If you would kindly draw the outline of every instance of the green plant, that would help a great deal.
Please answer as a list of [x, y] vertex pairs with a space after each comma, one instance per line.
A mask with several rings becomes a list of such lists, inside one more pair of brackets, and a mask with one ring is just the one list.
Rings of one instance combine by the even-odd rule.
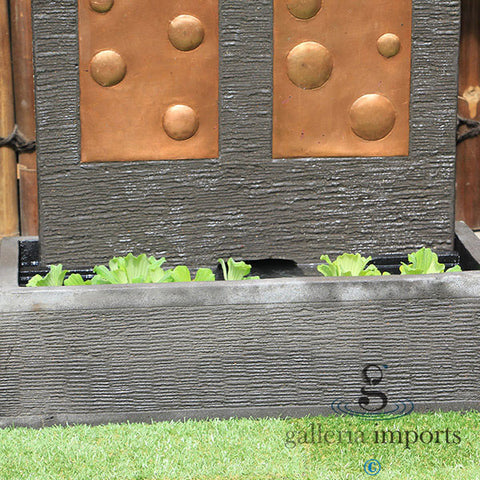
[[80, 274], [73, 274], [66, 278], [65, 278], [69, 271], [64, 269], [61, 263], [56, 265], [51, 265], [48, 273], [43, 277], [37, 273], [27, 284], [27, 287], [57, 286], [68, 286], [91, 285], [91, 280], [85, 281]]
[[[188, 282], [192, 281], [191, 276], [189, 269], [185, 266], [178, 266], [170, 272], [173, 282]], [[211, 269], [205, 268], [199, 268], [193, 281], [215, 281], [215, 276]]]
[[224, 280], [229, 281], [260, 279], [260, 276], [248, 276], [251, 270], [251, 265], [247, 264], [243, 261], [237, 262], [232, 259], [234, 258], [229, 258], [227, 263], [222, 259], [218, 260], [222, 268]]
[[64, 286], [76, 286], [91, 285], [93, 281], [89, 280], [85, 281], [80, 274], [73, 274], [64, 280]]
[[[109, 263], [108, 267], [103, 265], [93, 267], [96, 275], [92, 279], [85, 281], [80, 274], [72, 274], [67, 278], [68, 270], [63, 270], [62, 264], [51, 265], [48, 273], [44, 276], [37, 274], [27, 283], [27, 287], [96, 285], [101, 284], [161, 283], [176, 282], [192, 282], [191, 274], [187, 266], [178, 266], [173, 269], [165, 270], [161, 267], [165, 261], [164, 257], [158, 260], [152, 256], [148, 257], [144, 254], [136, 256], [130, 253], [124, 257], [114, 257]], [[372, 257], [363, 257], [359, 254], [344, 253], [332, 262], [328, 255], [322, 255], [321, 259], [327, 263], [316, 266], [318, 270], [324, 276], [371, 276], [390, 275], [386, 271], [382, 274], [374, 264], [368, 265]], [[440, 263], [437, 255], [428, 248], [423, 248], [408, 255], [409, 264], [402, 263], [400, 270], [402, 275], [441, 273], [445, 271], [445, 265]], [[218, 260], [222, 268], [224, 279], [228, 281], [259, 279], [259, 276], [248, 276], [252, 267], [243, 261], [237, 262], [230, 257], [226, 263], [222, 258]], [[209, 268], [199, 268], [193, 281], [215, 281], [215, 274]], [[461, 271], [460, 266], [456, 265], [445, 272], [454, 272]]]
[[121, 284], [144, 283], [159, 283], [172, 282], [171, 271], [164, 271], [161, 267], [165, 261], [164, 257], [158, 260], [152, 256], [148, 257], [144, 254], [137, 256], [137, 257], [130, 253], [124, 257], [114, 257], [109, 263], [108, 267], [102, 265], [94, 267], [95, 276], [92, 280], [92, 285], [103, 284]]
[[[371, 257], [366, 258], [361, 256], [360, 254], [353, 254], [345, 253], [339, 256], [338, 256], [336, 260], [332, 262], [328, 255], [322, 255], [320, 259], [328, 263], [326, 264], [322, 264], [317, 266], [318, 271], [326, 277], [333, 276], [379, 276], [383, 274], [373, 265], [366, 265], [371, 261]], [[383, 275], [389, 275], [386, 271]]]
[[[439, 263], [437, 255], [428, 248], [421, 248], [421, 249], [408, 255], [409, 264], [402, 263], [400, 267], [400, 271], [402, 275], [426, 274], [441, 273], [445, 272], [445, 266], [444, 264]], [[453, 272], [462, 271], [461, 266], [457, 265], [446, 271], [446, 273]]]
[[68, 270], [63, 270], [62, 263], [57, 265], [51, 265], [50, 270], [44, 277], [38, 274], [31, 278], [29, 282], [27, 283], [27, 287], [32, 287], [55, 286], [62, 286], [66, 275], [68, 272]]
[[[165, 258], [157, 260], [153, 256], [149, 257], [143, 254], [136, 257], [131, 253], [124, 257], [116, 257], [110, 260], [108, 267], [103, 265], [95, 266], [94, 271], [95, 275], [92, 280], [85, 281], [80, 274], [73, 274], [65, 278], [69, 270], [64, 270], [61, 264], [50, 266], [50, 270], [46, 276], [36, 275], [28, 282], [27, 287], [46, 286], [71, 286], [113, 284], [152, 283], [185, 282], [192, 281], [189, 269], [185, 266], [179, 266], [174, 269], [166, 270], [162, 268]], [[205, 268], [199, 268], [193, 281], [211, 281], [215, 281], [215, 276], [211, 269]]]

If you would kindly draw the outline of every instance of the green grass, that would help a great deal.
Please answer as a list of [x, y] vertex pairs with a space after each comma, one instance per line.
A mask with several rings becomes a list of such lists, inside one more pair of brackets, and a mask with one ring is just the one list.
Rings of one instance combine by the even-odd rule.
[[[283, 420], [275, 419], [252, 420], [240, 419], [205, 421], [200, 422], [110, 425], [97, 427], [80, 426], [47, 428], [39, 430], [16, 428], [0, 430], [0, 480], [24, 479], [41, 480], [47, 479], [104, 480], [137, 479], [179, 479], [309, 480], [374, 479], [423, 480], [480, 480], [480, 414], [476, 412], [456, 413], [414, 414], [396, 420], [373, 422], [354, 417], [321, 417]], [[316, 429], [320, 424], [323, 432], [330, 432], [327, 439], [333, 443], [286, 445], [287, 432], [295, 432], [296, 442], [313, 423]], [[434, 438], [431, 444], [416, 443], [406, 448], [404, 431], [432, 431]], [[402, 443], [375, 444], [375, 430], [387, 430], [402, 431]], [[368, 476], [362, 468], [366, 460], [377, 459], [383, 467], [378, 476]], [[440, 433], [436, 444], [436, 431], [445, 432], [448, 427], [450, 443], [446, 444], [446, 433]], [[352, 431], [351, 444], [347, 433], [338, 438], [338, 431]], [[460, 443], [455, 445], [453, 431], [460, 437]], [[363, 431], [364, 442], [354, 442], [361, 437]], [[424, 440], [428, 442], [429, 434], [424, 434]]]

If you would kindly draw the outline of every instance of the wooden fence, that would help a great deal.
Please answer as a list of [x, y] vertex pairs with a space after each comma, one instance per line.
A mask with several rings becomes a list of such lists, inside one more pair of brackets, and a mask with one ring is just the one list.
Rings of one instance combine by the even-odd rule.
[[[466, 118], [480, 120], [480, 0], [462, 0], [462, 32], [459, 65], [460, 69], [459, 80], [459, 114]], [[480, 135], [459, 144], [457, 152], [457, 186], [456, 215], [458, 220], [463, 220], [472, 228], [480, 229]]]
[[[16, 124], [27, 139], [35, 139], [34, 91], [32, 55], [31, 0], [0, 0], [0, 137], [5, 137], [11, 134]], [[38, 208], [35, 152], [17, 154], [10, 148], [3, 146], [0, 150], [0, 237], [16, 235], [20, 233], [24, 235], [36, 235], [38, 231]]]

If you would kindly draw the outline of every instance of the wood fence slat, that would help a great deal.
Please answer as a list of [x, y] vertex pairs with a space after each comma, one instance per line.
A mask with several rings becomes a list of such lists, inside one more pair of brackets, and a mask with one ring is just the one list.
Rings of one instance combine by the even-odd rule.
[[[460, 49], [459, 70], [459, 112], [462, 117], [480, 119], [480, 0], [462, 0], [462, 29]], [[480, 136], [465, 141], [459, 144], [457, 152], [457, 180], [456, 203], [456, 219], [465, 221], [471, 228], [480, 228]]]
[[[10, 0], [10, 14], [12, 49], [15, 109], [15, 118], [20, 130], [29, 141], [35, 138], [35, 122], [34, 89], [31, 12], [31, 0]], [[21, 153], [18, 158], [19, 168], [20, 223], [22, 235], [38, 235], [38, 201], [36, 153]]]
[[[9, 135], [12, 131], [14, 127], [14, 113], [11, 56], [9, 27], [8, 0], [0, 0], [0, 136], [4, 137]], [[4, 147], [0, 149], [0, 237], [11, 236], [17, 235], [19, 230], [17, 187], [17, 164], [16, 153], [10, 148]]]

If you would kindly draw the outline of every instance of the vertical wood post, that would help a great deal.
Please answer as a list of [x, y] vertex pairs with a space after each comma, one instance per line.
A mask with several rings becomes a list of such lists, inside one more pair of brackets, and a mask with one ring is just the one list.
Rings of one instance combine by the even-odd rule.
[[[462, 28], [459, 65], [459, 112], [463, 117], [480, 120], [480, 0], [462, 0]], [[480, 228], [480, 137], [475, 137], [459, 144], [457, 154], [457, 177], [456, 214], [457, 220], [463, 220], [472, 228]]]
[[[15, 110], [16, 122], [20, 130], [29, 141], [35, 138], [34, 75], [33, 77], [31, 7], [31, 0], [10, 0], [10, 15], [14, 88]], [[38, 202], [36, 153], [20, 153], [18, 160], [20, 211], [20, 223], [22, 235], [38, 235]]]
[[[14, 127], [14, 113], [10, 42], [9, 27], [8, 0], [0, 0], [0, 137], [8, 136], [12, 131]], [[19, 231], [18, 205], [17, 190], [17, 168], [16, 153], [11, 149], [6, 146], [0, 149], [0, 237], [17, 235]]]

